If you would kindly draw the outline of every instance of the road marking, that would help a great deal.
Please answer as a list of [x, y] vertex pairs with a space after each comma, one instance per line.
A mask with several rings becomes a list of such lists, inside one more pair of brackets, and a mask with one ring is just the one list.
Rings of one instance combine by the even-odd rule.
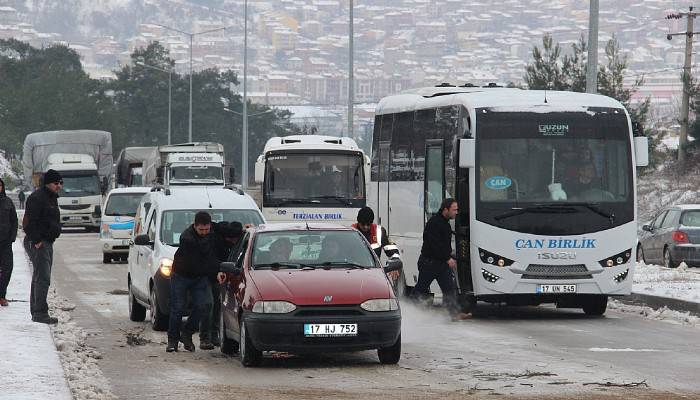
[[589, 348], [588, 351], [595, 352], [657, 352], [660, 350], [654, 349], [643, 349], [621, 348], [599, 348], [595, 347], [593, 348]]

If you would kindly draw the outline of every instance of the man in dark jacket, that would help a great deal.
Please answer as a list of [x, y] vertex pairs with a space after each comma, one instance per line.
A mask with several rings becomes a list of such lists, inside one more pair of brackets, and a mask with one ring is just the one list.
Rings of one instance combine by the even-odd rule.
[[[216, 346], [220, 346], [219, 328], [220, 298], [220, 287], [217, 277], [218, 268], [209, 275], [210, 296], [201, 317], [200, 328], [200, 348], [204, 350], [211, 350]], [[228, 222], [212, 223], [212, 233], [217, 264], [228, 260], [230, 252], [239, 242], [243, 234], [243, 228], [241, 223], [237, 222]]]
[[437, 280], [443, 295], [443, 302], [447, 308], [453, 320], [460, 320], [468, 318], [467, 314], [459, 312], [456, 296], [456, 289], [454, 271], [457, 266], [451, 247], [452, 237], [452, 229], [449, 221], [456, 218], [458, 211], [458, 205], [455, 199], [449, 198], [444, 200], [438, 212], [428, 220], [424, 229], [423, 238], [423, 244], [418, 262], [419, 278], [412, 292], [415, 297], [424, 297], [429, 294], [430, 286], [434, 280]]
[[26, 220], [25, 232], [28, 238], [29, 255], [34, 267], [32, 279], [30, 301], [30, 308], [33, 321], [42, 323], [53, 324], [57, 323], [57, 319], [49, 316], [48, 311], [47, 296], [50, 283], [53, 254], [53, 243], [61, 234], [60, 211], [58, 207], [58, 193], [63, 184], [61, 176], [57, 171], [50, 169], [44, 174], [42, 187], [33, 192], [27, 199], [25, 212]]
[[[174, 257], [172, 274], [170, 278], [171, 294], [167, 352], [177, 351], [180, 340], [185, 349], [192, 352], [196, 350], [192, 340], [192, 335], [199, 325], [200, 316], [205, 310], [210, 289], [208, 280], [210, 275], [215, 274], [218, 269], [218, 264], [216, 260], [213, 238], [210, 232], [212, 223], [210, 214], [201, 210], [195, 215], [194, 224], [187, 228], [180, 236], [180, 243]], [[185, 312], [188, 293], [192, 296], [192, 309], [181, 332], [182, 317]]]
[[4, 181], [0, 178], [0, 306], [8, 306], [9, 304], [6, 298], [6, 294], [13, 268], [13, 259], [12, 244], [16, 238], [18, 226], [18, 221], [14, 203], [6, 194]]

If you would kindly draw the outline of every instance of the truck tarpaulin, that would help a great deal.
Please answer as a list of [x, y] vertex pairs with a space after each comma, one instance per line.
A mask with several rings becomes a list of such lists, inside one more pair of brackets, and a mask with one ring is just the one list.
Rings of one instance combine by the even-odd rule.
[[130, 170], [141, 166], [144, 173], [149, 164], [153, 160], [158, 158], [158, 147], [129, 147], [122, 149], [116, 162], [116, 181], [117, 185], [129, 186], [132, 183], [129, 181], [130, 175]]
[[32, 182], [32, 174], [46, 172], [49, 155], [57, 153], [78, 154], [90, 155], [98, 166], [98, 175], [103, 178], [111, 179], [113, 165], [111, 133], [105, 131], [89, 130], [67, 130], [65, 131], [52, 131], [32, 133], [25, 138], [23, 149], [23, 168], [26, 185]]

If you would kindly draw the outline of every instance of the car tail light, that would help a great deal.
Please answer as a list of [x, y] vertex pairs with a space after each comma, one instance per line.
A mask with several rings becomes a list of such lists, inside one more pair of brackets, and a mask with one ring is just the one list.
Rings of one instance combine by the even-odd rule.
[[689, 243], [689, 239], [688, 234], [682, 231], [674, 231], [672, 234], [672, 239], [677, 243]]

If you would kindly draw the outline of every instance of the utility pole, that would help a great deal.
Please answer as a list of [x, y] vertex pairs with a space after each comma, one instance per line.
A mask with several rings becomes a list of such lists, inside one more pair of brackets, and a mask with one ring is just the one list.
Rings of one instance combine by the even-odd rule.
[[353, 137], [353, 125], [354, 103], [354, 4], [354, 0], [349, 0], [349, 63], [348, 96], [348, 129], [347, 131], [348, 137]]
[[589, 23], [588, 48], [588, 54], [586, 80], [586, 93], [597, 93], [598, 51], [599, 12], [599, 0], [590, 0]]
[[681, 19], [685, 17], [687, 20], [687, 25], [686, 32], [674, 33], [667, 34], [667, 40], [672, 40], [673, 36], [683, 35], [686, 37], [684, 65], [683, 70], [683, 89], [681, 111], [681, 119], [680, 123], [681, 127], [678, 150], [678, 161], [682, 169], [685, 165], [686, 159], [686, 149], [689, 123], [689, 110], [692, 56], [693, 36], [700, 33], [700, 32], [693, 32], [694, 18], [699, 14], [693, 11], [694, 7], [690, 6], [688, 12], [682, 12], [675, 14], [668, 15], [665, 19]]
[[248, 123], [247, 100], [247, 64], [248, 42], [248, 30], [247, 26], [248, 22], [248, 1], [244, 0], [244, 39], [243, 70], [243, 112], [242, 139], [241, 143], [242, 147], [242, 159], [241, 180], [242, 188], [247, 190], [248, 186]]

